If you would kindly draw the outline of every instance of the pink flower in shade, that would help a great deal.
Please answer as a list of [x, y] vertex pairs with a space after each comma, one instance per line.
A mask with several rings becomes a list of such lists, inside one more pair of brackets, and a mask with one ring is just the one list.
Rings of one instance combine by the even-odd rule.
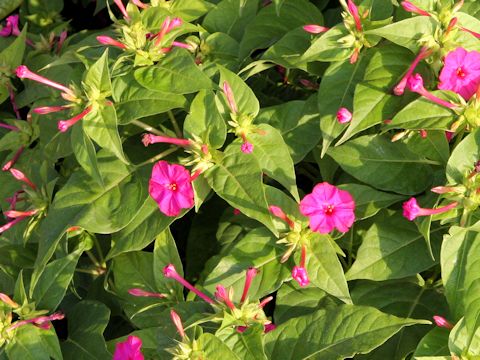
[[459, 106], [459, 105], [444, 100], [434, 95], [425, 89], [422, 76], [418, 73], [408, 78], [407, 85], [410, 91], [415, 92], [437, 104], [451, 109]]
[[358, 8], [352, 0], [348, 0], [347, 3], [347, 7], [349, 12], [352, 16], [355, 22], [356, 27], [358, 31], [362, 31], [362, 27], [360, 18]]
[[144, 357], [141, 351], [142, 344], [142, 340], [136, 336], [130, 335], [125, 341], [117, 343], [115, 349], [112, 360], [144, 360]]
[[26, 184], [34, 190], [36, 190], [36, 186], [35, 185], [23, 172], [19, 170], [14, 168], [10, 168], [9, 170], [13, 177], [18, 180], [25, 183]]
[[241, 151], [246, 154], [250, 154], [252, 153], [254, 148], [253, 144], [247, 141], [246, 141], [242, 143], [241, 147]]
[[418, 204], [416, 199], [413, 197], [407, 201], [403, 203], [403, 216], [412, 222], [417, 216], [428, 216], [443, 213], [455, 208], [458, 204], [457, 202], [453, 202], [445, 206], [435, 209], [421, 208]]
[[343, 107], [339, 109], [336, 115], [337, 120], [340, 124], [344, 124], [350, 122], [352, 119], [352, 114], [347, 108]]
[[128, 290], [128, 293], [133, 296], [140, 297], [151, 297], [158, 298], [163, 299], [161, 298], [166, 298], [166, 295], [161, 293], [157, 293], [146, 291], [142, 289], [138, 288], [132, 288]]
[[307, 32], [313, 34], [317, 34], [325, 32], [329, 30], [329, 28], [323, 26], [312, 24], [308, 25], [303, 26], [303, 29]]
[[177, 164], [170, 164], [165, 161], [159, 161], [153, 167], [149, 185], [149, 191], [150, 195], [157, 203], [161, 212], [168, 216], [178, 216], [183, 208], [187, 209], [194, 205], [194, 195], [190, 173], [185, 167]]
[[351, 195], [347, 191], [341, 190], [327, 182], [323, 182], [315, 186], [311, 194], [306, 195], [300, 203], [300, 209], [301, 213], [309, 218], [310, 222], [310, 227], [313, 231], [321, 233], [330, 233], [335, 227], [341, 232], [347, 232], [355, 220], [354, 210], [355, 208], [355, 203]]
[[98, 42], [104, 45], [108, 45], [117, 47], [122, 49], [126, 49], [126, 45], [108, 36], [97, 36], [96, 38]]
[[432, 317], [435, 323], [438, 327], [442, 327], [448, 329], [453, 329], [453, 325], [444, 318], [440, 316], [436, 315]]
[[33, 112], [40, 115], [43, 115], [51, 113], [58, 112], [70, 109], [72, 107], [70, 106], [67, 105], [63, 106], [52, 106], [38, 107], [33, 109]]
[[27, 324], [32, 324], [43, 329], [47, 329], [47, 331], [51, 327], [49, 323], [51, 321], [58, 320], [62, 320], [65, 316], [63, 313], [59, 312], [55, 313], [51, 314], [53, 315], [45, 316], [41, 316], [26, 320], [22, 320], [14, 322], [8, 329], [10, 331]]
[[426, 16], [430, 16], [430, 14], [424, 10], [416, 6], [412, 3], [409, 1], [402, 1], [401, 4], [405, 11], [418, 14], [419, 15]]
[[450, 90], [459, 94], [467, 100], [471, 98], [476, 91], [480, 84], [480, 52], [474, 51], [469, 52], [460, 47], [453, 51], [449, 52], [444, 59], [444, 66], [439, 74], [440, 83], [437, 87], [442, 90]]
[[12, 15], [6, 18], [6, 25], [0, 31], [0, 36], [3, 37], [7, 37], [11, 35], [17, 36], [21, 33], [18, 26], [19, 22], [19, 16], [17, 15]]
[[305, 268], [303, 267], [298, 266], [294, 266], [292, 270], [292, 278], [297, 281], [297, 282], [301, 287], [305, 287], [309, 284], [309, 280], [307, 272]]

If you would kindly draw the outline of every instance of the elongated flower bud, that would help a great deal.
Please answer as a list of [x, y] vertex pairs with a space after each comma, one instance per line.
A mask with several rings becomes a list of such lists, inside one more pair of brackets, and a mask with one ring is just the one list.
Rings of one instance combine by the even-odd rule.
[[33, 112], [37, 114], [42, 115], [67, 110], [71, 108], [71, 106], [47, 106], [45, 107], [38, 107], [33, 109]]
[[178, 332], [182, 338], [185, 338], [186, 336], [182, 322], [180, 316], [172, 309], [170, 312], [170, 316], [172, 320], [172, 321], [177, 329]]
[[122, 14], [125, 20], [130, 20], [130, 18], [127, 12], [125, 7], [122, 2], [122, 0], [114, 0], [114, 2], [117, 6]]
[[30, 71], [27, 66], [23, 65], [17, 66], [16, 73], [17, 77], [24, 79], [29, 79], [46, 85], [57, 89], [62, 91], [68, 95], [75, 96], [75, 95], [71, 89], [63, 85], [48, 79]]
[[67, 120], [63, 120], [59, 121], [57, 126], [59, 131], [63, 133], [64, 132], [65, 132], [72, 126], [82, 119], [92, 110], [91, 106], [89, 106], [83, 111], [79, 114]]
[[7, 295], [3, 293], [0, 293], [0, 301], [4, 302], [6, 304], [12, 308], [17, 308], [21, 305], [18, 304], [14, 301]]
[[429, 13], [422, 9], [416, 6], [412, 3], [409, 1], [403, 1], [402, 0], [401, 5], [405, 10], [405, 11], [418, 14], [418, 15], [427, 16], [431, 16], [430, 13]]
[[223, 91], [227, 99], [227, 100], [230, 110], [233, 114], [237, 114], [238, 113], [238, 109], [234, 98], [233, 92], [228, 82], [226, 81], [224, 81], [223, 86]]
[[167, 296], [166, 295], [161, 293], [157, 293], [146, 291], [142, 289], [138, 288], [132, 288], [128, 290], [128, 293], [131, 295], [139, 297], [147, 297], [164, 298]]
[[251, 267], [247, 270], [246, 275], [246, 277], [244, 286], [243, 291], [240, 302], [243, 303], [248, 295], [249, 290], [254, 277], [257, 275], [258, 271], [256, 268], [252, 267]]
[[19, 129], [17, 127], [3, 123], [0, 123], [0, 128], [4, 128], [12, 131], [18, 131]]
[[97, 36], [96, 38], [98, 42], [104, 45], [108, 45], [117, 47], [122, 49], [126, 49], [126, 45], [108, 36]]
[[352, 119], [352, 114], [347, 108], [343, 107], [339, 109], [336, 115], [337, 121], [341, 124], [349, 123]]
[[269, 211], [276, 217], [286, 222], [292, 230], [294, 229], [295, 225], [295, 224], [284, 212], [280, 207], [272, 205], [273, 206], [269, 206]]
[[23, 172], [17, 169], [13, 168], [9, 169], [9, 170], [11, 174], [12, 174], [14, 178], [22, 182], [23, 182], [29, 186], [34, 190], [36, 189], [36, 187]]
[[440, 316], [436, 315], [432, 317], [435, 323], [438, 327], [442, 327], [448, 329], [453, 329], [453, 325], [444, 318]]
[[148, 5], [143, 3], [142, 1], [138, 0], [131, 0], [133, 4], [140, 8], [145, 9], [149, 7]]
[[235, 310], [235, 306], [232, 301], [230, 291], [228, 291], [225, 287], [221, 285], [217, 285], [216, 288], [215, 296], [218, 300], [223, 301], [231, 310]]
[[461, 106], [441, 99], [432, 94], [425, 89], [423, 83], [423, 79], [420, 74], [417, 73], [409, 78], [407, 82], [408, 88], [412, 91], [417, 93], [433, 102], [450, 109]]
[[348, 10], [349, 12], [352, 16], [355, 22], [356, 27], [358, 31], [362, 31], [362, 27], [361, 20], [359, 14], [358, 8], [352, 0], [348, 0], [347, 3]]
[[173, 279], [180, 283], [180, 284], [194, 293], [208, 303], [213, 304], [215, 300], [213, 300], [206, 295], [204, 293], [197, 289], [178, 274], [173, 264], [168, 264], [170, 265], [165, 266], [163, 270], [164, 274], [164, 277]]
[[329, 28], [323, 26], [312, 24], [308, 25], [304, 25], [303, 28], [306, 32], [313, 34], [317, 34], [325, 32], [329, 30]]
[[11, 331], [19, 327], [30, 323], [36, 325], [37, 325], [45, 329], [47, 329], [50, 327], [42, 327], [42, 325], [51, 321], [64, 319], [63, 318], [66, 316], [62, 313], [60, 311], [49, 316], [41, 316], [31, 319], [18, 321], [11, 325], [8, 329], [8, 331]]
[[142, 138], [142, 143], [143, 141], [144, 146], [146, 146], [157, 143], [165, 143], [172, 144], [184, 147], [190, 147], [192, 143], [189, 139], [173, 138], [172, 137], [160, 136], [152, 134], [144, 134]]
[[23, 211], [9, 210], [4, 212], [4, 215], [9, 218], [10, 218], [29, 217], [34, 215], [39, 211], [35, 209], [36, 210]]
[[445, 206], [436, 209], [422, 208], [419, 206], [416, 199], [412, 197], [407, 201], [403, 203], [403, 216], [412, 222], [417, 216], [428, 216], [443, 213], [451, 210], [458, 206], [458, 202], [453, 202]]
[[427, 47], [422, 47], [412, 63], [406, 73], [402, 78], [399, 83], [395, 86], [393, 90], [394, 94], [398, 96], [403, 95], [404, 92], [407, 85], [407, 81], [412, 75], [419, 62], [424, 59], [428, 57], [431, 53]]
[[11, 221], [0, 227], [0, 234], [1, 234], [6, 231], [13, 227], [16, 224], [24, 219], [26, 219], [26, 217], [18, 217]]

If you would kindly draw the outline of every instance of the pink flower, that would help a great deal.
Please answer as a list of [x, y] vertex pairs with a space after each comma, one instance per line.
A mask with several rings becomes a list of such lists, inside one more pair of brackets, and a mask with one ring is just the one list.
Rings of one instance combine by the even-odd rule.
[[252, 153], [254, 148], [253, 144], [247, 141], [246, 141], [242, 143], [241, 147], [241, 151], [246, 154], [250, 154]]
[[163, 136], [159, 136], [152, 134], [143, 134], [142, 141], [145, 147], [149, 146], [147, 145], [158, 143], [167, 143], [176, 145], [184, 147], [188, 147], [192, 145], [191, 141], [188, 139], [174, 138]]
[[113, 355], [113, 360], [144, 360], [144, 357], [141, 351], [142, 341], [141, 339], [135, 336], [130, 335], [124, 342], [120, 342], [116, 344], [115, 351]]
[[352, 113], [346, 108], [343, 107], [339, 109], [336, 115], [337, 120], [340, 124], [344, 124], [350, 122], [352, 118]]
[[436, 315], [432, 317], [435, 323], [438, 327], [442, 327], [448, 329], [453, 329], [453, 325], [444, 318], [440, 316]]
[[451, 109], [459, 106], [459, 105], [444, 100], [439, 98], [431, 93], [425, 89], [422, 76], [418, 73], [408, 78], [407, 85], [410, 91], [415, 92], [437, 104]]
[[240, 302], [243, 303], [246, 299], [252, 282], [254, 277], [258, 274], [258, 270], [257, 269], [253, 267], [249, 267], [247, 271], [246, 276], [244, 287], [242, 295]]
[[448, 53], [444, 60], [444, 66], [439, 75], [440, 83], [437, 87], [442, 90], [450, 90], [459, 94], [467, 100], [471, 98], [476, 91], [480, 84], [480, 52], [474, 51], [468, 52], [463, 48], [460, 47], [455, 50]]
[[82, 119], [92, 110], [91, 106], [89, 106], [83, 111], [79, 114], [67, 120], [62, 120], [58, 122], [57, 126], [59, 131], [63, 133], [64, 132], [68, 131], [68, 129]]
[[410, 66], [406, 73], [400, 81], [394, 88], [393, 90], [394, 94], [398, 96], [403, 95], [408, 79], [410, 78], [419, 62], [424, 59], [428, 57], [431, 53], [431, 51], [426, 47], [422, 47], [419, 52], [418, 54]]
[[9, 170], [13, 177], [18, 180], [25, 183], [26, 184], [34, 190], [36, 190], [36, 186], [35, 185], [23, 172], [19, 170], [14, 168], [10, 168]]
[[292, 270], [292, 278], [297, 281], [300, 286], [303, 287], [308, 285], [309, 284], [309, 280], [307, 272], [305, 268], [300, 266], [294, 266]]
[[289, 218], [280, 207], [272, 205], [268, 207], [271, 214], [286, 222], [289, 226], [291, 230], [293, 230], [295, 226], [295, 225], [294, 221]]
[[177, 329], [178, 332], [183, 339], [184, 337], [185, 339], [186, 335], [180, 316], [172, 309], [170, 313], [171, 319]]
[[443, 207], [435, 209], [421, 208], [418, 204], [416, 199], [413, 197], [407, 201], [403, 203], [403, 216], [412, 222], [417, 216], [428, 216], [443, 213], [455, 208], [458, 204], [457, 202], [453, 202]]
[[317, 34], [325, 32], [329, 30], [329, 28], [323, 26], [312, 24], [308, 25], [303, 26], [303, 29], [307, 32], [313, 34]]
[[401, 5], [405, 10], [405, 11], [415, 13], [419, 15], [426, 16], [430, 16], [430, 14], [424, 10], [416, 6], [412, 3], [409, 1], [403, 1], [402, 0]]
[[19, 16], [17, 15], [12, 15], [6, 18], [6, 25], [4, 26], [0, 32], [0, 36], [3, 37], [7, 37], [11, 35], [17, 36], [21, 33], [18, 26], [19, 22]]
[[150, 195], [157, 203], [161, 212], [168, 216], [178, 216], [183, 208], [187, 209], [194, 205], [194, 194], [191, 182], [190, 172], [183, 166], [176, 164], [170, 164], [165, 161], [159, 161], [153, 167], [149, 185], [149, 191]]
[[311, 194], [306, 195], [300, 203], [300, 210], [303, 215], [309, 217], [310, 223], [310, 227], [313, 231], [321, 233], [330, 233], [335, 227], [341, 232], [347, 232], [352, 225], [355, 219], [354, 211], [355, 207], [355, 203], [351, 195], [347, 191], [341, 190], [327, 182], [323, 182], [315, 186]]
[[236, 309], [235, 308], [235, 306], [231, 300], [232, 296], [232, 292], [231, 290], [227, 290], [224, 286], [220, 285], [216, 285], [216, 291], [214, 295], [217, 300], [222, 301], [232, 310]]
[[98, 42], [104, 45], [108, 45], [117, 47], [122, 49], [126, 49], [126, 45], [108, 36], [97, 36], [96, 38]]
[[164, 275], [164, 277], [173, 279], [178, 282], [183, 286], [191, 291], [208, 303], [212, 304], [215, 302], [205, 294], [196, 288], [182, 277], [176, 270], [175, 266], [172, 264], [168, 264], [168, 265], [164, 267], [163, 271]]
[[136, 5], [138, 7], [144, 9], [148, 8], [148, 5], [143, 3], [142, 1], [138, 0], [132, 0], [132, 3]]

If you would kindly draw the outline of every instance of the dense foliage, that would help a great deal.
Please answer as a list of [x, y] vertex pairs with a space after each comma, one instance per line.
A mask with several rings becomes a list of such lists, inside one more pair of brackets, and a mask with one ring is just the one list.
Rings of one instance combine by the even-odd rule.
[[82, 0], [0, 0], [0, 160], [0, 195], [3, 218], [0, 223], [0, 359], [223, 359], [379, 359], [480, 359], [480, 32], [480, 1], [427, 0], [207, 0], [94, 1]]

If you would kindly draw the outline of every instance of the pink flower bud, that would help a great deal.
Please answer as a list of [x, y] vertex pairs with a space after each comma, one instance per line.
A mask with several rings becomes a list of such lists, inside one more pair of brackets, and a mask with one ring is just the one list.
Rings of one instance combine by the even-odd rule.
[[248, 292], [249, 290], [254, 277], [258, 274], [258, 270], [256, 268], [252, 267], [251, 267], [247, 270], [246, 275], [246, 277], [242, 295], [240, 302], [243, 303], [245, 300], [248, 294]]
[[307, 272], [305, 268], [304, 267], [294, 266], [292, 270], [292, 275], [293, 279], [297, 281], [298, 284], [302, 287], [306, 286], [309, 284], [309, 280]]
[[165, 294], [157, 293], [146, 291], [142, 289], [138, 288], [132, 288], [128, 290], [128, 293], [131, 295], [139, 297], [150, 297], [161, 298], [165, 298], [166, 296]]
[[164, 274], [165, 277], [173, 279], [180, 283], [180, 284], [194, 293], [205, 301], [213, 305], [214, 301], [202, 292], [197, 289], [178, 274], [173, 264], [168, 264], [170, 265], [165, 266], [163, 270]]
[[92, 109], [91, 105], [79, 114], [71, 118], [71, 119], [59, 121], [57, 125], [59, 131], [63, 133], [64, 132], [65, 132], [72, 126], [82, 119], [92, 110]]
[[20, 130], [16, 127], [12, 125], [9, 125], [4, 123], [0, 123], [0, 128], [4, 128], [12, 131], [17, 131]]
[[186, 139], [177, 138], [173, 138], [164, 136], [159, 136], [152, 134], [144, 134], [142, 138], [142, 141], [145, 147], [151, 144], [160, 143], [165, 143], [172, 144], [184, 147], [188, 147], [192, 144], [190, 140]]
[[424, 10], [419, 8], [409, 1], [403, 1], [402, 0], [401, 5], [405, 10], [405, 11], [415, 13], [424, 16], [430, 16], [430, 14]]
[[97, 36], [96, 38], [98, 42], [104, 45], [108, 45], [117, 47], [122, 49], [126, 49], [127, 48], [126, 45], [108, 36]]
[[312, 25], [307, 25], [303, 26], [303, 29], [307, 32], [313, 34], [317, 34], [325, 32], [329, 30], [329, 28], [323, 26], [311, 24]]
[[42, 115], [67, 110], [71, 108], [71, 106], [47, 106], [45, 107], [38, 107], [33, 109], [33, 112], [37, 114]]
[[348, 0], [347, 3], [348, 10], [349, 12], [352, 16], [355, 22], [356, 27], [358, 31], [362, 31], [362, 27], [358, 9], [354, 2], [352, 0]]
[[122, 14], [125, 20], [130, 20], [130, 18], [127, 12], [125, 7], [122, 2], [122, 0], [114, 0], [114, 2], [117, 6]]
[[269, 302], [273, 300], [273, 296], [268, 296], [268, 297], [264, 299], [259, 303], [259, 307], [262, 308], [266, 306]]
[[402, 78], [399, 83], [395, 86], [393, 90], [394, 94], [398, 96], [403, 95], [405, 88], [410, 77], [420, 61], [428, 57], [431, 53], [431, 51], [426, 47], [422, 47], [412, 63], [406, 73]]
[[425, 97], [431, 101], [437, 104], [451, 109], [460, 106], [460, 105], [449, 102], [439, 98], [428, 91], [424, 88], [423, 77], [418, 73], [408, 78], [407, 85], [410, 91], [415, 92]]
[[276, 329], [276, 325], [272, 323], [271, 323], [264, 325], [264, 332], [265, 334], [270, 332]]
[[13, 227], [16, 224], [24, 219], [26, 219], [26, 217], [19, 217], [11, 221], [0, 227], [0, 234], [1, 234], [6, 231]]
[[219, 300], [224, 302], [231, 310], [235, 310], [235, 306], [233, 303], [231, 299], [231, 292], [226, 289], [225, 287], [221, 285], [217, 285], [216, 288], [215, 297]]
[[2, 171], [7, 171], [14, 166], [23, 152], [24, 150], [24, 146], [21, 146], [14, 155], [12, 159], [7, 162], [2, 168]]
[[453, 329], [453, 325], [450, 323], [444, 318], [440, 316], [435, 315], [434, 317], [433, 315], [433, 319], [435, 323], [438, 327], [441, 327], [449, 329]]
[[352, 119], [352, 114], [347, 108], [343, 107], [339, 109], [336, 115], [337, 121], [341, 124], [349, 123]]
[[23, 182], [29, 186], [34, 190], [36, 189], [36, 187], [28, 178], [23, 172], [17, 169], [13, 168], [12, 168], [10, 169], [9, 170], [11, 174], [12, 174], [14, 178], [22, 182]]
[[22, 217], [29, 217], [34, 215], [39, 211], [35, 209], [36, 210], [24, 211], [8, 210], [4, 212], [4, 215], [7, 217], [12, 219]]
[[143, 3], [142, 1], [138, 0], [131, 0], [133, 4], [140, 8], [145, 9], [149, 7], [148, 5]]
[[293, 231], [295, 224], [286, 214], [285, 214], [281, 208], [277, 206], [271, 205], [270, 207], [269, 205], [269, 210], [274, 216], [279, 218], [286, 222]]
[[59, 39], [57, 45], [57, 54], [59, 54], [60, 53], [64, 43], [68, 35], [68, 33], [65, 29], [64, 31], [62, 31], [59, 37]]
[[170, 312], [170, 314], [172, 321], [177, 329], [178, 332], [182, 338], [185, 338], [186, 335], [184, 329], [180, 316], [172, 309]]
[[238, 109], [234, 98], [233, 92], [228, 82], [226, 81], [224, 81], [223, 86], [223, 91], [227, 99], [227, 100], [230, 110], [233, 114], [237, 114], [238, 113]]
[[17, 66], [16, 73], [17, 77], [24, 79], [29, 79], [46, 85], [57, 89], [62, 91], [66, 94], [74, 97], [75, 95], [71, 89], [63, 85], [50, 80], [30, 71], [27, 66], [23, 65]]
[[14, 301], [7, 295], [3, 293], [0, 293], [0, 301], [4, 302], [6, 304], [12, 308], [17, 308], [21, 305], [18, 304]]

